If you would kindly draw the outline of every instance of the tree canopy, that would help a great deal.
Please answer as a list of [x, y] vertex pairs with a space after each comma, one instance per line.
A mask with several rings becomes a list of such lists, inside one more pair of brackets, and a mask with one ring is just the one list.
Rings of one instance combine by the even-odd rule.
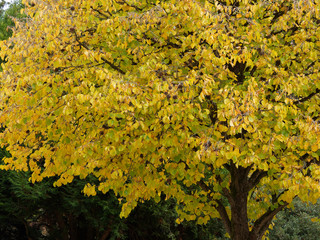
[[71, 183], [76, 175], [83, 179], [93, 174], [100, 182], [97, 186], [89, 181], [83, 190], [86, 195], [95, 195], [96, 191], [107, 192], [112, 189], [123, 203], [121, 216], [126, 217], [139, 201], [173, 197], [185, 207], [179, 209], [179, 221], [196, 220], [201, 224], [212, 218], [220, 217], [232, 239], [261, 239], [275, 215], [289, 204], [297, 196], [306, 201], [316, 201], [319, 197], [320, 113], [319, 42], [320, 31], [319, 0], [234, 0], [218, 1], [174, 0], [161, 1], [155, 0], [63, 0], [25, 1], [26, 7], [24, 12], [27, 16], [22, 23], [16, 22], [16, 29], [10, 39], [1, 43], [1, 57], [6, 59], [1, 76], [1, 110], [0, 121], [5, 129], [0, 135], [2, 143], [11, 154], [1, 168], [32, 172], [31, 182], [41, 181], [47, 177], [59, 176], [54, 186]]
[[8, 6], [8, 8], [5, 8], [5, 2], [3, 1], [1, 2], [0, 3], [0, 15], [1, 13], [0, 20], [0, 39], [1, 41], [7, 39], [11, 36], [12, 32], [11, 29], [14, 25], [14, 23], [13, 19], [16, 18], [21, 18], [23, 17], [21, 13], [20, 14], [20, 9], [23, 7], [20, 1], [15, 1]]

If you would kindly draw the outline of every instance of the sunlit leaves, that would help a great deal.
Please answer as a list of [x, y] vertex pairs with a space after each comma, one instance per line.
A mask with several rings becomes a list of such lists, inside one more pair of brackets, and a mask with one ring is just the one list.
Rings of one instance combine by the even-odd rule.
[[230, 172], [226, 169], [231, 162], [238, 167], [250, 168], [248, 177], [256, 171], [266, 173], [264, 179], [252, 190], [248, 205], [250, 218], [257, 219], [270, 206], [275, 207], [271, 195], [283, 193], [278, 201], [289, 202], [297, 195], [312, 195], [313, 200], [319, 196], [318, 176], [320, 169], [318, 165], [320, 143], [319, 108], [319, 6], [312, 1], [243, 1], [227, 1], [223, 4], [189, 0], [177, 1], [88, 1], [57, 1], [45, 0], [26, 8], [27, 19], [19, 24], [11, 39], [1, 43], [1, 55], [8, 58], [2, 73], [0, 122], [7, 128], [1, 134], [2, 144], [7, 146], [13, 157], [5, 159], [4, 169], [32, 170], [31, 181], [35, 182], [47, 177], [58, 176], [55, 186], [70, 183], [76, 175], [83, 179], [92, 174], [101, 181], [96, 187], [89, 182], [82, 192], [87, 195], [95, 195], [97, 190], [105, 193], [110, 190], [125, 199], [121, 216], [127, 216], [140, 199], [159, 199], [163, 192], [167, 198], [174, 197], [185, 206], [180, 211], [180, 220], [196, 220], [201, 224], [218, 215], [215, 209], [216, 200], [224, 199], [222, 192], [230, 189]]

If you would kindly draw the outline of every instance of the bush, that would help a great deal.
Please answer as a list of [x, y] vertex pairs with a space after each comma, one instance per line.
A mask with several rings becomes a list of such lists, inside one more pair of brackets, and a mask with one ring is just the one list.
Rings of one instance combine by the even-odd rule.
[[288, 209], [278, 214], [276, 219], [274, 222], [274, 226], [272, 230], [270, 230], [269, 235], [270, 240], [318, 240], [320, 235], [320, 222], [316, 219], [320, 217], [320, 201], [316, 204], [307, 204], [302, 202], [298, 199], [294, 199], [294, 209]]

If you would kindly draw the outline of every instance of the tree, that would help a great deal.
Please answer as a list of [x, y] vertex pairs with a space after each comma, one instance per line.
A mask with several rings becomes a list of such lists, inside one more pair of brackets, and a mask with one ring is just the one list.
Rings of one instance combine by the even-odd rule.
[[[174, 209], [176, 205], [175, 201], [161, 201], [156, 204], [151, 201], [138, 205], [128, 218], [120, 220], [119, 215], [120, 211], [118, 202], [113, 193], [101, 195], [101, 194], [88, 198], [80, 194], [86, 181], [77, 179], [73, 180], [72, 184], [53, 189], [52, 184], [54, 179], [45, 179], [41, 183], [33, 184], [29, 182], [30, 172], [25, 173], [1, 170], [0, 185], [0, 239], [78, 239], [83, 238], [87, 240], [92, 239], [162, 239], [202, 239], [222, 239], [224, 232], [220, 222], [215, 220], [210, 221], [205, 227], [196, 226], [195, 221], [179, 224], [174, 223], [177, 215]], [[24, 6], [19, 2], [13, 2], [0, 17], [0, 40], [9, 39], [12, 33], [11, 29], [14, 25], [12, 18], [25, 18], [19, 11]], [[0, 149], [0, 162], [4, 156], [11, 157], [5, 149]], [[97, 178], [91, 178], [94, 183]]]
[[[8, 39], [12, 34], [12, 32], [10, 28], [14, 26], [14, 22], [13, 19], [16, 18], [22, 18], [23, 16], [20, 12], [20, 11], [23, 7], [23, 6], [20, 1], [16, 1], [12, 3], [11, 3], [5, 11], [1, 10], [0, 13], [1, 13], [0, 28], [0, 41]], [[4, 5], [5, 5], [3, 0], [1, 4], [0, 2], [0, 8], [3, 9]]]
[[5, 4], [5, 0], [1, 0], [0, 3], [0, 15], [4, 15], [3, 14], [5, 10], [4, 7], [6, 3]]
[[[6, 10], [5, 6], [5, 2], [3, 1], [4, 0], [0, 1], [0, 40], [2, 41], [7, 39], [12, 35], [12, 31], [11, 28], [14, 27], [14, 23], [13, 19], [16, 18], [20, 18], [24, 17], [20, 12], [21, 8], [23, 8], [23, 6], [20, 1], [16, 1], [10, 4]], [[0, 64], [4, 62], [6, 60], [4, 59], [0, 59]], [[0, 65], [0, 69], [2, 72], [2, 69]]]
[[176, 221], [195, 220], [200, 224], [205, 223], [211, 218], [221, 217], [229, 236], [235, 240], [261, 239], [275, 215], [290, 204], [295, 197], [315, 202], [319, 196], [319, 170], [318, 161], [320, 152], [319, 115], [319, 6], [317, 1], [310, 0], [238, 1], [234, 0], [218, 1], [175, 0], [159, 1], [118, 0], [114, 1], [59, 1], [45, 0], [26, 4], [25, 14], [29, 16], [25, 23], [18, 24], [12, 38], [1, 43], [1, 55], [9, 60], [3, 67], [1, 91], [1, 122], [5, 128], [0, 139], [13, 156], [4, 160], [3, 169], [31, 170], [31, 182], [41, 181], [45, 178], [58, 176], [55, 186], [71, 183], [77, 175], [83, 179], [92, 174], [100, 180], [98, 185], [88, 179], [83, 193], [94, 196], [97, 190], [105, 193], [112, 189], [123, 204], [121, 215], [126, 218], [139, 201], [175, 198], [183, 207], [177, 209], [180, 216]]

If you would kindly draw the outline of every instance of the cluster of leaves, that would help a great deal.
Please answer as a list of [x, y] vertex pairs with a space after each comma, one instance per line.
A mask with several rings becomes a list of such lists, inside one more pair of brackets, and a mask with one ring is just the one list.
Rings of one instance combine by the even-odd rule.
[[[206, 223], [212, 218], [221, 217], [230, 236], [234, 239], [261, 239], [275, 215], [287, 206], [298, 194], [303, 201], [309, 200], [315, 202], [320, 196], [320, 167], [318, 163], [320, 152], [320, 126], [319, 122], [320, 102], [319, 53], [320, 17], [319, 2], [312, 0], [228, 0], [224, 1], [170, 0], [165, 1], [151, 0], [85, 0], [81, 1], [67, 0], [40, 0], [30, 4], [26, 1], [25, 14], [29, 17], [22, 23], [16, 23], [17, 29], [10, 40], [1, 43], [1, 57], [7, 57], [8, 61], [3, 67], [1, 89], [0, 122], [6, 127], [0, 138], [12, 155], [1, 168], [33, 172], [30, 180], [34, 183], [48, 177], [57, 177], [54, 186], [68, 184], [78, 178], [86, 179], [85, 194], [91, 196], [113, 190], [118, 197], [124, 199], [121, 216], [127, 217], [138, 202], [153, 199], [158, 202], [163, 193], [166, 199], [173, 197], [183, 208], [177, 208], [180, 217], [178, 223], [184, 220]], [[88, 176], [95, 175], [99, 182], [92, 182]]]

